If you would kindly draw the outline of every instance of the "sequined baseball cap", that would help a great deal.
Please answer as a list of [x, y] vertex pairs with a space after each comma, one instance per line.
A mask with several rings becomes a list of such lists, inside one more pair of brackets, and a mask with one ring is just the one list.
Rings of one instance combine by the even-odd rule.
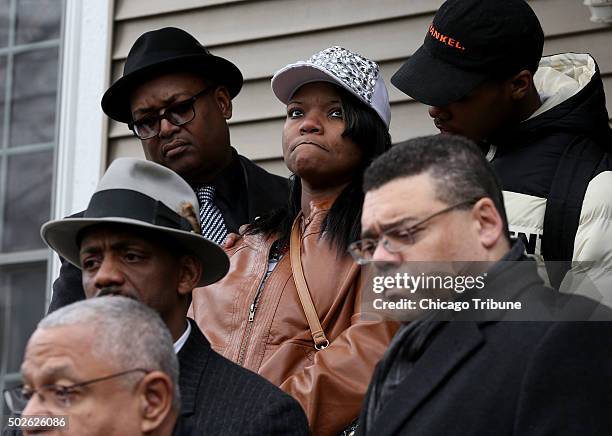
[[391, 116], [388, 93], [377, 63], [347, 49], [334, 45], [315, 54], [305, 61], [298, 61], [282, 68], [275, 73], [271, 82], [273, 92], [280, 101], [287, 104], [295, 92], [302, 86], [308, 83], [323, 81], [338, 85], [345, 89], [375, 111], [380, 117], [387, 127], [389, 127]]

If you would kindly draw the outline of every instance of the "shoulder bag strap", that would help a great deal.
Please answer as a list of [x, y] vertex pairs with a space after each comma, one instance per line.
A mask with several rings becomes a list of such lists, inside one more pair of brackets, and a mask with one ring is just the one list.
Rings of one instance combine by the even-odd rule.
[[299, 225], [301, 214], [299, 214], [293, 222], [290, 239], [290, 260], [293, 277], [301, 304], [309, 325], [314, 344], [315, 350], [321, 350], [325, 348], [329, 345], [329, 341], [325, 335], [316, 311], [305, 279], [301, 261], [301, 241]]

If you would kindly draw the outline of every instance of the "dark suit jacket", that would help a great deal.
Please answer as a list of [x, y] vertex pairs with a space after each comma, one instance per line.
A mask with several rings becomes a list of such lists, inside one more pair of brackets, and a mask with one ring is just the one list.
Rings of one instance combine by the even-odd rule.
[[250, 223], [256, 218], [281, 207], [287, 205], [289, 197], [289, 184], [287, 179], [282, 177], [271, 174], [262, 168], [252, 162], [244, 156], [237, 155], [243, 169], [245, 178], [248, 196], [247, 205], [248, 223]]
[[[238, 222], [239, 225], [250, 223], [257, 217], [287, 204], [289, 193], [288, 180], [269, 173], [252, 162], [244, 156], [237, 155], [244, 175], [247, 193], [247, 206], [248, 222]], [[49, 313], [61, 307], [85, 298], [81, 280], [81, 271], [61, 257], [61, 264], [60, 274], [53, 285], [53, 293], [49, 308]], [[225, 219], [231, 213], [231, 209], [221, 207]], [[84, 212], [79, 212], [71, 217], [81, 217]], [[235, 218], [230, 215], [230, 221], [236, 222]]]
[[[428, 436], [508, 435], [525, 436], [536, 435], [599, 436], [612, 435], [612, 322], [576, 322], [456, 321], [443, 323], [394, 392], [390, 394], [372, 423], [368, 423], [368, 408], [372, 399], [372, 384], [368, 392], [360, 418], [360, 434]], [[499, 280], [522, 294], [522, 301], [541, 303], [551, 299], [567, 298], [542, 286], [534, 265], [526, 271], [523, 267], [519, 274], [509, 269], [499, 276]], [[585, 314], [598, 312], [609, 320], [610, 311], [585, 298], [577, 297], [573, 306]], [[376, 369], [372, 381], [380, 377], [384, 358]]]
[[231, 362], [212, 350], [209, 343], [193, 320], [189, 320], [192, 328], [190, 336], [178, 355], [180, 367], [180, 386], [182, 405], [182, 415], [190, 419], [199, 435], [254, 435], [308, 435], [308, 424], [305, 414], [297, 401], [260, 376]]
[[179, 416], [176, 421], [175, 426], [173, 430], [172, 436], [200, 436], [194, 428], [192, 423], [189, 419], [185, 417]]

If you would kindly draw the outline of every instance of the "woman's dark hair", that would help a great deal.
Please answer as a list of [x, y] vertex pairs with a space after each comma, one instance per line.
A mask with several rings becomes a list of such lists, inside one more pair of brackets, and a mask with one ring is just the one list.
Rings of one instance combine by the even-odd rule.
[[[364, 193], [362, 188], [363, 176], [365, 170], [373, 160], [391, 147], [391, 139], [388, 129], [378, 114], [373, 110], [344, 89], [337, 87], [340, 93], [345, 129], [342, 136], [350, 138], [362, 150], [362, 158], [361, 167], [355, 173], [354, 179], [347, 185], [334, 202], [321, 228], [323, 236], [338, 249], [339, 254], [344, 254], [350, 243], [358, 239], [361, 233], [361, 216]], [[263, 233], [267, 235], [278, 233], [280, 242], [285, 244], [289, 240], [292, 224], [301, 209], [301, 180], [299, 176], [293, 174], [290, 178], [290, 195], [286, 206], [258, 219], [247, 228], [247, 234]]]

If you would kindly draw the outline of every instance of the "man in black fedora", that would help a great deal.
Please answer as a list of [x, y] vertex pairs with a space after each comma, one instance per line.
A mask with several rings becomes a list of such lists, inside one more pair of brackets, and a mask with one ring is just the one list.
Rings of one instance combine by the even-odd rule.
[[190, 185], [170, 169], [152, 162], [131, 158], [122, 158], [114, 161], [101, 179], [83, 215], [48, 222], [41, 227], [41, 236], [49, 246], [70, 263], [82, 270], [82, 285], [87, 298], [121, 295], [141, 302], [158, 312], [170, 331], [180, 368], [179, 385], [182, 403], [181, 414], [192, 421], [199, 434], [214, 435], [307, 435], [308, 429], [305, 414], [295, 399], [261, 377], [233, 363], [215, 352], [194, 321], [186, 317], [193, 287], [212, 284], [225, 275], [230, 263], [221, 247], [200, 235], [197, 217], [198, 200]]
[[[127, 57], [123, 75], [107, 90], [102, 99], [102, 109], [110, 118], [125, 123], [141, 141], [146, 158], [174, 170], [188, 182], [198, 197], [199, 213], [202, 235], [221, 245], [228, 233], [237, 233], [240, 225], [252, 222], [255, 218], [283, 205], [288, 197], [287, 179], [270, 174], [239, 154], [231, 146], [227, 121], [232, 115], [232, 100], [240, 91], [243, 81], [242, 74], [234, 64], [223, 58], [213, 55], [190, 34], [180, 29], [168, 27], [144, 33], [136, 40]], [[55, 282], [50, 311], [83, 297], [78, 270], [63, 262], [59, 279]]]

